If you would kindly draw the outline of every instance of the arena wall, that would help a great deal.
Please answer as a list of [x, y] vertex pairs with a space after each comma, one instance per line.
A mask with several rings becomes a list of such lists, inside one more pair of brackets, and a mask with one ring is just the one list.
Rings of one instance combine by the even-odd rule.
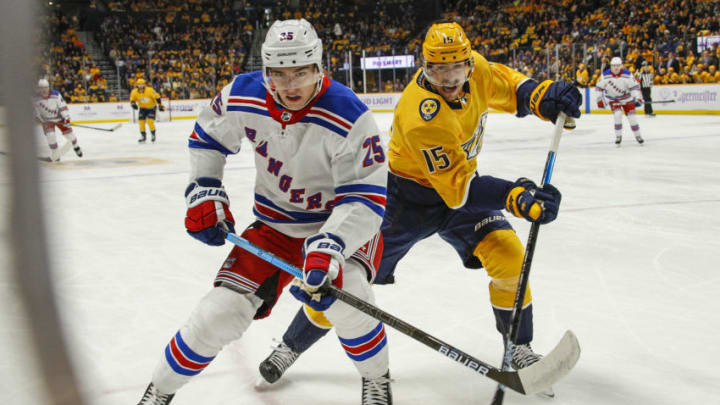
[[[652, 91], [653, 102], [664, 101], [667, 103], [657, 103], [652, 106], [657, 114], [720, 114], [720, 84], [695, 84], [691, 85], [673, 85], [653, 86]], [[133, 114], [128, 102], [114, 103], [69, 104], [70, 111], [73, 122], [79, 123], [128, 122]], [[370, 93], [357, 95], [373, 112], [392, 112], [400, 97], [400, 93]], [[193, 100], [171, 100], [170, 105], [172, 120], [183, 119], [192, 119], [196, 118], [201, 107], [209, 103], [210, 99], [197, 99]], [[581, 110], [585, 113], [609, 113], [609, 109], [598, 109], [595, 101], [596, 95], [594, 88], [580, 89], [583, 96], [583, 104]]]

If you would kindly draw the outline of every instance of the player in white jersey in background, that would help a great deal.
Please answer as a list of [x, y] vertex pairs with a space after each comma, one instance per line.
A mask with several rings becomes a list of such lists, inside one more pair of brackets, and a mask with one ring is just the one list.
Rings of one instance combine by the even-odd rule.
[[[362, 404], [392, 404], [390, 385], [387, 341], [382, 323], [329, 296], [320, 294], [317, 290], [327, 281], [369, 302], [375, 302], [369, 283], [374, 278], [382, 251], [382, 242], [379, 230], [385, 207], [387, 165], [377, 126], [369, 110], [350, 89], [322, 75], [322, 42], [306, 20], [275, 21], [270, 28], [262, 47], [263, 71], [237, 75], [200, 113], [189, 141], [191, 167], [190, 184], [186, 190], [187, 212], [185, 223], [189, 235], [209, 245], [224, 245], [224, 226], [234, 231], [234, 220], [229, 208], [229, 198], [222, 184], [226, 156], [239, 152], [244, 137], [254, 149], [256, 173], [254, 213], [257, 220], [241, 233], [244, 239], [304, 270], [304, 281], [291, 286], [291, 293], [305, 303], [323, 311], [333, 323], [342, 346], [362, 376]], [[167, 405], [177, 390], [205, 368], [225, 345], [240, 338], [254, 319], [266, 318], [292, 276], [235, 245], [221, 266], [211, 289], [165, 348], [140, 405]]]
[[[78, 157], [82, 157], [82, 151], [74, 134], [70, 125], [71, 120], [68, 107], [59, 92], [50, 90], [49, 83], [46, 79], [40, 79], [38, 83], [38, 93], [33, 101], [35, 117], [41, 125], [51, 153], [50, 159], [53, 161], [59, 161], [60, 157], [72, 146]], [[55, 132], [55, 126], [59, 129], [68, 142], [65, 147], [59, 149]]]
[[644, 102], [639, 84], [630, 72], [623, 67], [622, 59], [618, 57], [613, 57], [610, 64], [610, 69], [604, 71], [601, 78], [596, 85], [597, 93], [597, 104], [599, 108], [604, 108], [606, 103], [613, 113], [615, 126], [616, 144], [620, 145], [622, 138], [622, 118], [624, 112], [626, 115], [632, 131], [638, 143], [642, 145], [644, 141], [641, 135], [637, 118], [636, 107], [642, 106]]

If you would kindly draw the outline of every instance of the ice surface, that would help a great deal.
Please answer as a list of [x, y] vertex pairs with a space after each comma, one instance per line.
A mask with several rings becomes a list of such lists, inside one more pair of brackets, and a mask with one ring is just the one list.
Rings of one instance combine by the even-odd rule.
[[[562, 138], [552, 181], [564, 193], [559, 219], [540, 230], [531, 276], [535, 309], [535, 350], [547, 353], [568, 328], [576, 332], [583, 350], [578, 366], [555, 388], [555, 404], [691, 404], [720, 402], [720, 344], [720, 277], [717, 255], [720, 250], [720, 116], [678, 116], [638, 117], [646, 145], [638, 146], [625, 123], [625, 138], [620, 148], [614, 145], [613, 123], [610, 115], [589, 115], [578, 121], [578, 128]], [[158, 124], [158, 143], [137, 145], [137, 126], [126, 124], [113, 133], [75, 128], [86, 157], [79, 159], [70, 151], [59, 165], [42, 164], [41, 173], [52, 267], [60, 309], [84, 393], [90, 404], [136, 404], [167, 342], [207, 290], [230, 247], [210, 248], [187, 236], [183, 224], [185, 209], [183, 192], [188, 180], [187, 137], [193, 125], [192, 120]], [[178, 392], [172, 404], [360, 404], [360, 379], [332, 334], [302, 356], [274, 389], [258, 393], [253, 388], [258, 363], [270, 352], [271, 338], [279, 338], [299, 306], [297, 301], [285, 293], [269, 319], [254, 323], [242, 339], [228, 346], [206, 370]], [[418, 244], [398, 266], [396, 285], [375, 287], [378, 306], [483, 360], [499, 365], [502, 349], [488, 300], [488, 277], [483, 270], [466, 271], [452, 249], [436, 236]], [[489, 404], [495, 384], [388, 328], [395, 404]], [[509, 115], [490, 114], [478, 172], [510, 179], [525, 176], [540, 181], [553, 127], [532, 117], [519, 119]], [[0, 397], [2, 404], [36, 404], [39, 380], [33, 373], [32, 357], [27, 354], [26, 319], [18, 309], [15, 282], [5, 269], [0, 276], [0, 370], [4, 375]], [[239, 227], [252, 221], [253, 162], [250, 148], [227, 160], [225, 182]], [[1, 219], [0, 265], [8, 269], [6, 217]], [[505, 404], [548, 404], [547, 400], [510, 393]], [[529, 227], [524, 221], [511, 220], [525, 242]], [[385, 131], [391, 123], [391, 114], [376, 114], [379, 126]], [[40, 157], [47, 154], [46, 141], [37, 135]], [[8, 193], [8, 178], [0, 177], [0, 192]]]

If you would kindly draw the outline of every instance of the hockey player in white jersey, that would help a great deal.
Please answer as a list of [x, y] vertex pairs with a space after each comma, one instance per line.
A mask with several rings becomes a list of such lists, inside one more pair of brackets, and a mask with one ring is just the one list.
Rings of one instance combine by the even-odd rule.
[[616, 144], [620, 145], [622, 138], [622, 118], [624, 112], [626, 115], [632, 131], [638, 143], [642, 145], [644, 141], [641, 135], [636, 113], [636, 107], [642, 106], [644, 102], [639, 84], [630, 72], [623, 67], [622, 59], [618, 57], [613, 57], [610, 64], [610, 69], [604, 71], [601, 78], [596, 85], [597, 95], [597, 104], [599, 108], [604, 108], [607, 104], [613, 113], [615, 126]]
[[[83, 154], [77, 139], [70, 125], [71, 120], [68, 107], [59, 92], [50, 89], [49, 82], [45, 79], [40, 79], [38, 83], [38, 95], [33, 99], [35, 117], [41, 125], [51, 153], [50, 159], [53, 161], [59, 161], [60, 157], [72, 146], [78, 157], [82, 157]], [[55, 131], [56, 126], [67, 140], [67, 142], [63, 148], [58, 148], [58, 144]]]
[[[184, 225], [191, 236], [210, 245], [223, 245], [222, 226], [234, 231], [234, 221], [223, 182], [223, 171], [227, 156], [239, 153], [242, 139], [246, 139], [253, 149], [256, 169], [254, 214], [257, 220], [242, 232], [244, 239], [304, 270], [304, 280], [290, 287], [291, 293], [303, 302], [325, 312], [334, 325], [342, 346], [362, 376], [362, 404], [392, 404], [390, 385], [387, 341], [382, 323], [329, 296], [320, 294], [317, 289], [327, 281], [370, 302], [375, 302], [369, 283], [375, 275], [382, 251], [382, 242], [379, 231], [385, 208], [387, 167], [385, 154], [374, 119], [368, 109], [351, 90], [323, 75], [321, 42], [312, 26], [303, 19], [278, 21], [272, 25], [262, 46], [263, 71], [238, 75], [200, 112], [189, 141], [191, 168], [190, 183], [186, 190], [187, 212]], [[211, 289], [166, 346], [149, 384], [139, 404], [167, 405], [177, 390], [205, 368], [225, 345], [240, 338], [253, 320], [267, 317], [284, 288], [292, 281], [292, 276], [236, 246], [220, 267]], [[230, 192], [248, 193], [230, 184], [226, 184]]]

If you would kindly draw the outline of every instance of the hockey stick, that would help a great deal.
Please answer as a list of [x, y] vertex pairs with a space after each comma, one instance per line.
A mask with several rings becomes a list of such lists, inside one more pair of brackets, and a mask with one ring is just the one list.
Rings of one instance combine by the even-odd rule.
[[85, 128], [89, 129], [112, 132], [116, 130], [121, 127], [121, 123], [116, 124], [114, 127], [110, 128], [103, 128], [90, 126], [72, 123], [71, 125], [77, 127]]
[[[37, 159], [38, 160], [42, 162], [52, 162], [52, 160], [48, 157], [36, 157]], [[0, 155], [7, 156], [11, 156], [6, 152], [4, 151], [0, 151]]]
[[673, 103], [677, 101], [675, 100], [661, 100], [657, 101], [647, 101], [643, 104], [658, 104], [669, 103]]
[[[51, 153], [51, 157], [37, 157], [37, 160], [44, 162], [50, 162], [50, 163], [59, 161], [59, 158], [69, 151], [72, 146], [71, 142], [67, 141], [69, 142], [65, 142], [61, 148], [57, 150], [57, 152], [55, 155], [55, 161], [52, 156], [54, 150], [50, 149]], [[0, 155], [4, 155], [9, 156], [8, 152], [0, 151]]]
[[[571, 332], [567, 332], [552, 352], [539, 361], [528, 367], [517, 371], [502, 371], [485, 362], [481, 361], [411, 325], [365, 301], [329, 284], [326, 291], [341, 301], [363, 312], [468, 368], [522, 394], [533, 394], [548, 388], [566, 373], [557, 371], [572, 368], [578, 357], [574, 354], [579, 351], [577, 340]], [[303, 274], [301, 270], [270, 253], [254, 245], [245, 239], [231, 232], [226, 232], [227, 240], [301, 280]]]
[[[520, 275], [512, 312], [510, 329], [505, 336], [506, 345], [501, 368], [503, 372], [510, 369], [513, 347], [518, 335], [521, 316], [522, 307], [528, 282], [534, 252], [540, 226], [537, 222], [531, 225]], [[565, 114], [560, 112], [556, 120], [553, 137], [544, 168], [541, 186], [549, 183], [551, 178], [562, 132], [566, 120], [571, 121], [572, 117], [568, 118]], [[579, 358], [580, 348], [576, 341], [575, 351], [567, 358], [568, 362], [558, 366], [556, 380], [558, 380], [570, 371]], [[502, 383], [497, 386], [491, 405], [500, 405], [504, 402], [505, 387]], [[572, 334], [568, 329], [565, 335]]]

